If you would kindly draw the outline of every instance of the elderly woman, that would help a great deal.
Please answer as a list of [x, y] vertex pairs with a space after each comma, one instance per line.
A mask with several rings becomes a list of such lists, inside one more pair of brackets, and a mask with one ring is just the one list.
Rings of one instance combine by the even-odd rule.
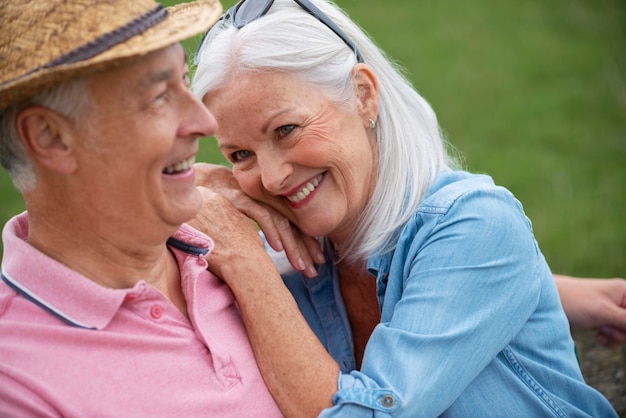
[[[458, 171], [446, 148], [433, 110], [365, 34], [333, 5], [322, 1], [285, 0], [267, 1], [244, 0], [226, 13], [200, 44], [194, 89], [218, 120], [216, 136], [221, 150], [232, 164], [234, 176], [244, 193], [283, 215], [306, 235], [324, 238], [324, 258], [313, 280], [296, 273], [280, 278], [273, 269], [269, 257], [261, 251], [254, 229], [228, 228], [210, 232], [217, 241], [208, 266], [223, 277], [236, 294], [264, 378], [284, 413], [289, 416], [451, 416], [616, 416], [603, 395], [585, 384], [577, 363], [567, 321], [552, 275], [534, 239], [530, 224], [517, 200], [487, 176]], [[224, 199], [213, 199], [215, 205], [228, 206]], [[239, 219], [235, 211], [221, 215]], [[250, 249], [241, 257], [242, 246]]]

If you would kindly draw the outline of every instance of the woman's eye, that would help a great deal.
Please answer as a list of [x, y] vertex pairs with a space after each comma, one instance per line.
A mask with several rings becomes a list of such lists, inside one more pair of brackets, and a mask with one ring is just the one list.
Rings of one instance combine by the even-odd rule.
[[251, 155], [251, 152], [246, 150], [242, 150], [234, 152], [231, 154], [231, 158], [232, 162], [239, 162], [244, 160]]
[[284, 125], [282, 126], [278, 127], [276, 131], [279, 136], [282, 137], [289, 135], [296, 127], [296, 125]]

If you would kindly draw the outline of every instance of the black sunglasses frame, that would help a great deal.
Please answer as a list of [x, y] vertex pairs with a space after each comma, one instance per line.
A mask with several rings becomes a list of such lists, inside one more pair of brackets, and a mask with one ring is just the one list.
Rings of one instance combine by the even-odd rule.
[[[344, 32], [327, 16], [312, 3], [308, 0], [294, 0], [299, 6], [317, 19], [331, 30], [354, 52], [359, 63], [363, 63], [364, 59], [356, 46]], [[238, 12], [245, 3], [254, 1], [256, 0], [241, 0], [234, 6], [229, 9], [222, 15], [217, 23], [212, 27], [215, 27], [230, 19], [232, 21], [232, 25], [238, 29], [242, 28], [246, 25], [263, 16], [267, 13], [273, 4], [275, 0], [266, 0], [262, 7], [258, 8], [253, 16], [242, 16], [238, 19]], [[210, 28], [203, 36], [199, 44], [194, 57], [194, 65], [198, 66], [198, 58], [206, 39], [212, 28]]]

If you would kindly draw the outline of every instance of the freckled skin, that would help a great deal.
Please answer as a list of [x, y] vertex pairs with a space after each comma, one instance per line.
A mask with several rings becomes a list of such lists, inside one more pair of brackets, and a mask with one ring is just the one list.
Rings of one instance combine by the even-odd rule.
[[[307, 85], [288, 75], [281, 73], [254, 73], [236, 79], [204, 97], [203, 101], [215, 116], [218, 122], [217, 138], [221, 151], [233, 164], [233, 173], [244, 191], [254, 199], [268, 204], [283, 214], [307, 234], [313, 236], [328, 236], [336, 243], [348, 238], [365, 206], [373, 188], [376, 161], [372, 133], [368, 126], [367, 118], [354, 109], [347, 109], [330, 102], [318, 88]], [[290, 204], [284, 196], [298, 191], [322, 172], [324, 176], [321, 183], [306, 201], [296, 205]]]

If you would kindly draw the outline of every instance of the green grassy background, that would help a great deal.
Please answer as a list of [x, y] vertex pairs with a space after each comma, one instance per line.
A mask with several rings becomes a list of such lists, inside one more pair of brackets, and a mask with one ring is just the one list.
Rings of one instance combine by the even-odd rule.
[[[464, 157], [466, 166], [470, 171], [487, 173], [518, 196], [533, 223], [538, 241], [554, 271], [581, 276], [609, 277], [626, 275], [626, 11], [624, 0], [530, 0], [523, 2], [492, 0], [465, 2], [453, 0], [426, 1], [376, 0], [338, 0], [339, 4], [396, 60], [404, 66], [417, 89], [431, 102], [450, 141]], [[3, 170], [0, 174], [0, 221], [3, 225], [9, 217], [23, 210], [23, 202]], [[221, 162], [212, 140], [205, 140], [199, 159]], [[198, 41], [197, 37], [186, 42], [185, 47], [192, 53]], [[230, 0], [223, 2], [225, 9], [236, 2]]]

